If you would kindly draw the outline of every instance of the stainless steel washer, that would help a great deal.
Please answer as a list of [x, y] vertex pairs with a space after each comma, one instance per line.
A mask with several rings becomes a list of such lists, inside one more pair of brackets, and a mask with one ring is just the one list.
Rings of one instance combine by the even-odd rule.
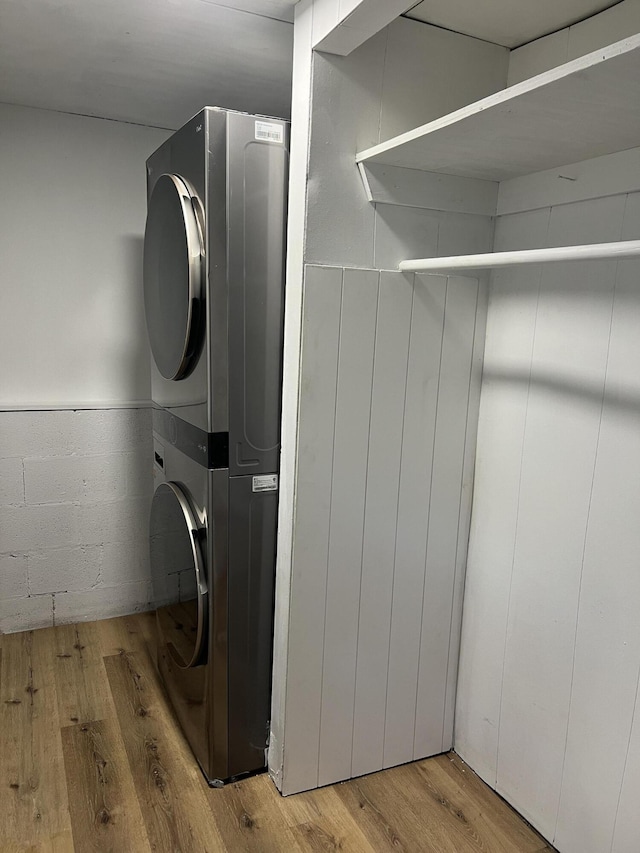
[[152, 392], [156, 489], [150, 519], [151, 558], [159, 634], [158, 665], [179, 720], [210, 785], [264, 768], [269, 724], [281, 389], [284, 249], [288, 163], [288, 124], [279, 120], [206, 107], [147, 160], [148, 212], [144, 252], [144, 294], [148, 333], [153, 359]]

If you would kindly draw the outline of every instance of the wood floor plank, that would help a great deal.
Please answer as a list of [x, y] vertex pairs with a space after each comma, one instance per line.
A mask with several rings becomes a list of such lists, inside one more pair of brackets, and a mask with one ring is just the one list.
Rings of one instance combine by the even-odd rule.
[[442, 781], [430, 767], [423, 771], [415, 764], [393, 768], [393, 783], [401, 798], [405, 799], [409, 808], [428, 822], [433, 844], [444, 853], [473, 853], [478, 850], [490, 850], [496, 853], [514, 853], [519, 848], [509, 847], [504, 848], [502, 837], [496, 838], [491, 826], [487, 832], [486, 824], [480, 811], [475, 804], [460, 797], [457, 790], [448, 785], [442, 785]]
[[194, 758], [185, 748], [182, 737], [175, 725], [150, 662], [141, 655], [124, 651], [118, 655], [105, 657], [105, 665], [126, 752], [152, 849], [160, 851], [221, 851], [225, 848], [207, 804], [206, 785]]
[[75, 853], [75, 849], [73, 843], [71, 829], [52, 838], [46, 838], [34, 843], [12, 842], [4, 843], [0, 842], [0, 850], [4, 853]]
[[55, 673], [57, 692], [59, 717], [61, 726], [94, 721], [113, 716], [114, 712], [99, 645], [97, 623], [83, 623], [75, 625], [63, 625], [55, 627]]
[[120, 853], [131, 850], [142, 853], [151, 849], [130, 772], [119, 730], [115, 720], [101, 720], [62, 728], [62, 739], [74, 844], [77, 851], [99, 851], [103, 853]]
[[411, 822], [411, 813], [425, 825], [424, 833], [425, 843], [442, 853], [474, 853], [479, 850], [486, 850], [492, 853], [538, 853], [544, 841], [535, 833], [498, 797], [474, 775], [474, 796], [464, 792], [457, 780], [452, 778], [447, 771], [453, 760], [448, 754], [440, 757], [397, 767], [384, 774], [375, 774], [360, 781], [371, 802], [378, 804], [383, 815], [385, 814], [384, 797], [393, 798], [395, 813], [402, 815], [403, 822]]
[[138, 633], [143, 639], [148, 655], [156, 668], [157, 666], [157, 624], [155, 611], [148, 611], [126, 617], [128, 631]]
[[[134, 653], [144, 652], [146, 654], [150, 652], [148, 639], [151, 635], [148, 618], [142, 619], [142, 614], [101, 620], [95, 623], [97, 629], [102, 657], [117, 655], [123, 651]], [[155, 613], [148, 616], [155, 624]]]
[[147, 611], [136, 614], [126, 617], [127, 623], [134, 629], [140, 632], [143, 636], [148, 647], [155, 645], [156, 635], [156, 616], [155, 611]]
[[278, 807], [277, 799], [281, 797], [266, 774], [260, 774], [229, 785], [222, 789], [210, 789], [207, 793], [209, 805], [227, 850], [240, 853], [281, 853], [285, 851], [296, 853], [302, 849], [296, 841], [295, 836]]
[[151, 657], [155, 644], [155, 617], [148, 613], [126, 617], [0, 637], [0, 803], [0, 852], [69, 853], [92, 850], [143, 853], [148, 850], [223, 853], [313, 853], [338, 850], [353, 853], [552, 853], [555, 851], [453, 753], [283, 799], [265, 773], [218, 789], [209, 789], [178, 725]]
[[335, 788], [348, 810], [355, 815], [358, 825], [375, 851], [394, 851], [394, 853], [445, 853], [434, 845], [424, 821], [418, 818], [399, 795], [394, 786], [389, 786], [382, 795], [376, 786], [371, 787], [367, 782], [371, 777], [362, 778], [339, 784]]
[[437, 757], [428, 762], [424, 761], [416, 763], [414, 767], [423, 778], [429, 777], [443, 795], [457, 808], [464, 809], [467, 814], [474, 813], [478, 816], [474, 818], [478, 831], [489, 847], [500, 853], [539, 853], [546, 845], [543, 839], [504, 801], [498, 796], [453, 752]]
[[24, 845], [26, 840], [36, 848], [50, 843], [52, 839], [68, 839], [71, 828], [59, 725], [53, 660], [54, 628], [3, 636], [2, 675], [0, 681], [0, 731], [2, 735], [2, 746], [0, 750], [0, 773], [2, 814], [1, 839], [7, 845], [15, 843]]
[[310, 851], [332, 849], [340, 849], [363, 853], [375, 853], [374, 849], [358, 825], [357, 821], [358, 815], [354, 815], [348, 810], [336, 791], [335, 785], [285, 798], [279, 797], [273, 784], [271, 786], [276, 795], [276, 804], [293, 830], [294, 835], [302, 849]]

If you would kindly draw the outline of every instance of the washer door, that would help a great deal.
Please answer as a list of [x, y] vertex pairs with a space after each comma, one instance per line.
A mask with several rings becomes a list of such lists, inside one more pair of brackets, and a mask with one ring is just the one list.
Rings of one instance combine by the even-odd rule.
[[174, 482], [160, 484], [153, 495], [150, 518], [150, 546], [152, 579], [156, 596], [163, 604], [157, 608], [158, 623], [161, 635], [160, 642], [166, 645], [175, 663], [182, 668], [192, 667], [202, 662], [206, 641], [208, 592], [200, 542], [202, 533], [185, 492]]
[[144, 296], [147, 327], [153, 357], [162, 376], [170, 380], [178, 380], [188, 375], [195, 364], [201, 343], [201, 322], [203, 315], [203, 266], [204, 250], [199, 218], [197, 211], [198, 201], [195, 193], [184, 179], [176, 175], [164, 174], [158, 178], [149, 200], [144, 242]]

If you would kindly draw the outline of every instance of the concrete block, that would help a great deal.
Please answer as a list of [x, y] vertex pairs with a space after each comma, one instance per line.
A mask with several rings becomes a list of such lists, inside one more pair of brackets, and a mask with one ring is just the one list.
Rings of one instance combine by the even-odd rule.
[[100, 581], [101, 559], [101, 547], [93, 546], [58, 549], [27, 554], [29, 594], [58, 593], [91, 589]]
[[[24, 490], [23, 463], [21, 458], [4, 458], [0, 460], [0, 506], [25, 504]], [[0, 445], [0, 453], [3, 449]]]
[[0, 412], [0, 449], [3, 457], [43, 457], [72, 454], [99, 454], [129, 451], [139, 448], [151, 448], [151, 412], [149, 408], [137, 409], [127, 409]]
[[26, 597], [28, 593], [27, 562], [27, 558], [25, 554], [13, 553], [0, 554], [0, 601], [12, 598]]
[[100, 454], [130, 451], [140, 448], [147, 448], [151, 455], [152, 438], [151, 409], [117, 409], [82, 411], [74, 412], [69, 428], [69, 440], [73, 448], [73, 452], [79, 454]]
[[126, 489], [125, 481], [128, 458], [121, 454], [115, 454], [88, 456], [63, 456], [35, 459], [25, 459], [24, 464], [25, 496], [27, 504], [33, 504], [113, 500], [124, 497]]
[[138, 539], [146, 541], [148, 533], [148, 522], [151, 501], [149, 497], [143, 498], [135, 497], [116, 501], [74, 506], [78, 533], [77, 544], [81, 545], [131, 542]]
[[146, 447], [134, 452], [126, 454], [124, 467], [125, 471], [126, 494], [131, 497], [140, 496], [149, 496], [153, 494], [153, 458], [152, 445], [149, 444], [148, 453]]
[[111, 586], [141, 580], [150, 580], [150, 565], [148, 540], [146, 536], [142, 536], [127, 543], [105, 543], [102, 547], [102, 558], [100, 580], [100, 585]]
[[110, 587], [98, 587], [89, 591], [63, 593], [55, 596], [55, 624], [59, 624], [108, 618], [146, 610], [152, 608], [152, 594], [151, 587], [148, 581], [137, 581], [137, 582]]
[[0, 412], [0, 449], [3, 457], [48, 456], [73, 452], [71, 429], [74, 413], [70, 411], [17, 411], [17, 412]]
[[77, 506], [69, 504], [52, 504], [35, 506], [7, 507], [0, 508], [0, 552], [24, 552], [73, 547], [78, 543], [78, 527], [76, 515]]
[[53, 596], [49, 595], [41, 596], [31, 596], [22, 598], [0, 599], [0, 633], [10, 633], [44, 627], [53, 626]]

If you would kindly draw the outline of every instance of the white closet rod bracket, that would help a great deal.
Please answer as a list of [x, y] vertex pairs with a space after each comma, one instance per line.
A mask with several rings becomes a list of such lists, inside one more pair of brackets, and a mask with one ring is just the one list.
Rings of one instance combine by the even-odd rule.
[[619, 259], [640, 256], [640, 240], [626, 241], [539, 249], [502, 252], [409, 260], [400, 262], [399, 270], [403, 272], [441, 272], [445, 271], [478, 269], [529, 264], [554, 262], [605, 259]]

